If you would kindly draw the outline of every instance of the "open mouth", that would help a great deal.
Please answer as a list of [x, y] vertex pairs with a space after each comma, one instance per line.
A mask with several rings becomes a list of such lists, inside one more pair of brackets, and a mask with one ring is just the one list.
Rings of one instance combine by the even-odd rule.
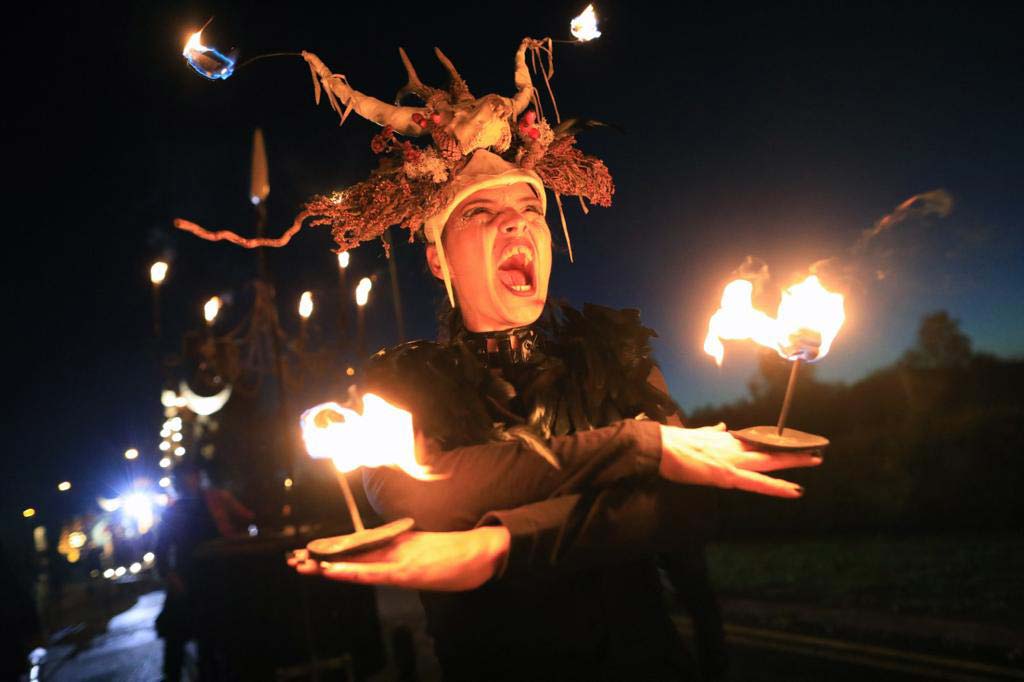
[[514, 244], [506, 247], [502, 253], [499, 261], [497, 275], [502, 284], [516, 295], [525, 296], [532, 294], [535, 289], [534, 254], [531, 247], [521, 244]]

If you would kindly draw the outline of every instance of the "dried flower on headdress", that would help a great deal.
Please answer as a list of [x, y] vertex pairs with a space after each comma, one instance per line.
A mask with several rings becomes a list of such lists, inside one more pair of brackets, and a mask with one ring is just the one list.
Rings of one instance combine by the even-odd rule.
[[[282, 246], [308, 220], [311, 225], [329, 227], [340, 250], [347, 250], [364, 241], [378, 238], [391, 226], [404, 226], [414, 236], [428, 219], [443, 212], [453, 198], [452, 185], [462, 167], [477, 150], [486, 150], [538, 175], [548, 189], [553, 191], [561, 212], [560, 195], [576, 195], [602, 207], [610, 205], [614, 187], [607, 167], [599, 160], [575, 149], [575, 136], [563, 126], [553, 129], [541, 113], [540, 101], [525, 62], [528, 51], [535, 62], [546, 56], [548, 67], [543, 73], [546, 82], [552, 74], [550, 42], [525, 38], [516, 51], [514, 81], [517, 91], [511, 98], [492, 93], [476, 98], [447, 56], [435, 47], [436, 55], [451, 78], [447, 90], [424, 85], [403, 49], [399, 50], [409, 82], [400, 90], [393, 105], [354, 90], [344, 76], [332, 73], [314, 53], [301, 53], [310, 67], [317, 104], [323, 93], [343, 123], [352, 112], [384, 127], [371, 139], [371, 150], [380, 156], [379, 166], [368, 179], [336, 193], [311, 199], [288, 232], [279, 239], [245, 239], [229, 232], [210, 232], [188, 221], [177, 220], [175, 225], [210, 240], [226, 239], [245, 246]], [[423, 107], [399, 104], [409, 94], [421, 99]], [[413, 144], [414, 137], [430, 140], [426, 147]]]

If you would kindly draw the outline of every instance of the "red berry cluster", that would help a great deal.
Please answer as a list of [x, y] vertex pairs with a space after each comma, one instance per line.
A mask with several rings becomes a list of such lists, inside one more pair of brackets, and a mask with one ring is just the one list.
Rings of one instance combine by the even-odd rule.
[[535, 125], [537, 120], [536, 112], [532, 110], [527, 110], [518, 122], [518, 128], [521, 134], [535, 140], [539, 139], [540, 131]]
[[427, 128], [432, 123], [435, 125], [439, 125], [442, 119], [441, 114], [434, 112], [427, 116], [426, 116], [417, 112], [412, 115], [413, 121], [422, 128]]
[[379, 133], [372, 138], [370, 143], [371, 149], [375, 154], [380, 154], [390, 149], [391, 144], [394, 140], [394, 128], [388, 125]]

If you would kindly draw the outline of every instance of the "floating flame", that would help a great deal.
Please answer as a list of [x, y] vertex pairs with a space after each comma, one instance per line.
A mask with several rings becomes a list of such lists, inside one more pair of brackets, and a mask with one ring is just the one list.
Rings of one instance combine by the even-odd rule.
[[435, 478], [429, 467], [419, 464], [416, 458], [416, 442], [410, 413], [395, 407], [376, 395], [368, 393], [363, 396], [363, 415], [333, 402], [321, 404], [307, 410], [301, 415], [301, 428], [307, 451], [311, 457], [319, 459], [332, 459], [338, 471], [348, 473], [360, 467], [390, 466], [400, 469], [413, 478], [426, 481]]
[[308, 319], [312, 314], [314, 305], [311, 291], [305, 291], [301, 294], [298, 311], [300, 316], [304, 319]]
[[598, 38], [601, 34], [597, 27], [597, 18], [592, 4], [587, 6], [583, 12], [571, 21], [570, 32], [579, 41], [584, 42]]
[[710, 319], [704, 349], [721, 366], [724, 355], [723, 340], [752, 340], [760, 345], [773, 349], [786, 359], [812, 361], [821, 360], [827, 353], [845, 319], [842, 295], [825, 290], [817, 277], [813, 275], [784, 291], [775, 319], [752, 306], [753, 284], [748, 280], [740, 279], [730, 282], [724, 289], [720, 307]]
[[214, 48], [203, 45], [201, 41], [202, 28], [191, 35], [186, 44], [182, 53], [188, 63], [197, 73], [210, 80], [225, 79], [233, 75], [237, 54], [225, 55]]

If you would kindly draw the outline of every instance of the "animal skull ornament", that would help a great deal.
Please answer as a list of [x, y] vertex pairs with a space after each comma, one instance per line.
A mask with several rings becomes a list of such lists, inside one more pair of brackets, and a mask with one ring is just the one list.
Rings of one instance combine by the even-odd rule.
[[[512, 123], [529, 105], [535, 93], [526, 63], [526, 51], [539, 45], [535, 39], [524, 38], [516, 52], [514, 82], [518, 92], [510, 98], [495, 94], [489, 94], [479, 98], [474, 97], [452, 63], [439, 48], [435, 48], [435, 54], [450, 76], [449, 89], [444, 90], [425, 85], [419, 78], [404, 49], [398, 48], [408, 76], [408, 82], [398, 93], [392, 105], [353, 89], [343, 75], [333, 73], [315, 54], [303, 51], [302, 56], [310, 66], [314, 84], [316, 103], [320, 101], [321, 89], [325, 90], [329, 102], [344, 123], [351, 111], [382, 126], [388, 126], [402, 135], [416, 137], [430, 134], [436, 139], [446, 137], [454, 138], [462, 155], [468, 155], [477, 149], [487, 149], [500, 153], [508, 149], [512, 139]], [[408, 95], [414, 95], [425, 102], [423, 107], [402, 105], [401, 100]]]

